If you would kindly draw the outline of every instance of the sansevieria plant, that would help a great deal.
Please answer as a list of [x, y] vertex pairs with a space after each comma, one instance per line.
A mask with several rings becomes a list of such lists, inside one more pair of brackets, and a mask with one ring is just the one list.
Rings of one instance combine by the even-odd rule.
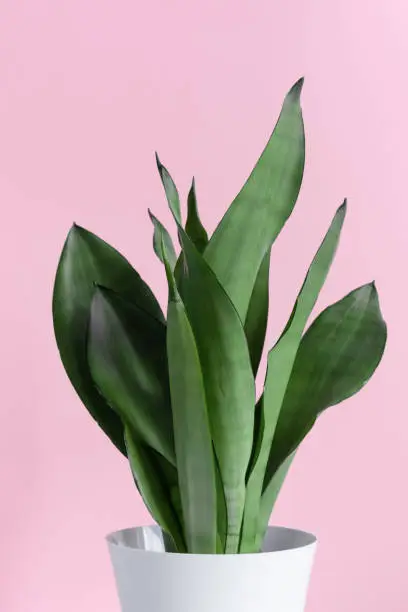
[[267, 322], [270, 251], [273, 243], [293, 210], [303, 178], [305, 141], [300, 99], [302, 79], [287, 94], [276, 127], [254, 169], [210, 238], [199, 219], [194, 181], [188, 196], [187, 219], [183, 221], [178, 191], [168, 171], [157, 158], [157, 164], [180, 244], [179, 254], [167, 230], [152, 213], [154, 250], [163, 264], [169, 288], [166, 319], [152, 291], [126, 259], [96, 235], [75, 224], [70, 230], [58, 265], [53, 298], [53, 315], [56, 339], [66, 372], [87, 409], [118, 449], [129, 459], [135, 482], [152, 516], [162, 528], [169, 550], [192, 553], [242, 553], [259, 551], [276, 498], [299, 445], [324, 410], [356, 393], [367, 382], [380, 362], [386, 342], [386, 325], [381, 315], [375, 283], [363, 285], [323, 311], [306, 330], [306, 325], [334, 258], [347, 209], [346, 201], [340, 206], [309, 268], [283, 332], [268, 353], [264, 391], [256, 398], [255, 380], [263, 349]]

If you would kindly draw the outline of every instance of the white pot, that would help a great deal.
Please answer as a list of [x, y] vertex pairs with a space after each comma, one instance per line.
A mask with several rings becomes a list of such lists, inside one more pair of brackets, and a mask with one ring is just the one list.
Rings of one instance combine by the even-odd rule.
[[206, 555], [165, 553], [161, 533], [159, 527], [139, 527], [120, 531], [107, 536], [108, 544], [116, 580], [122, 612], [304, 612], [308, 585], [316, 546], [316, 538], [309, 533], [281, 527], [269, 527], [261, 553], [234, 555]]

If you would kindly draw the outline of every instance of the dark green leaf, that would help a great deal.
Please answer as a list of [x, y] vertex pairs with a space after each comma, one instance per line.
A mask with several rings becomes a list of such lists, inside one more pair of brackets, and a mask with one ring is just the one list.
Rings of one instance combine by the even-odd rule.
[[175, 465], [173, 430], [166, 357], [165, 326], [139, 308], [131, 306], [111, 291], [101, 288], [96, 288], [91, 307], [88, 343], [88, 359], [92, 377], [101, 393], [123, 421], [129, 424], [143, 442], [154, 449]]
[[234, 304], [242, 321], [245, 321], [256, 277], [264, 257], [281, 230], [292, 211], [298, 195], [303, 175], [305, 148], [303, 121], [300, 104], [300, 96], [303, 80], [302, 78], [292, 88], [287, 95], [278, 121], [271, 137], [250, 176], [219, 224], [205, 251], [205, 258]]
[[179, 195], [175, 184], [167, 169], [161, 163], [156, 152], [156, 159], [157, 165], [162, 182], [165, 192], [169, 207], [175, 218], [180, 225], [182, 222], [181, 217], [180, 202]]
[[[139, 438], [135, 435], [130, 426], [126, 426], [125, 431], [125, 438], [127, 451], [131, 468], [139, 490], [148, 509], [153, 518], [172, 539], [178, 552], [185, 552], [186, 550], [179, 519], [171, 501], [172, 495], [171, 487], [161, 469], [160, 463], [157, 461], [153, 451], [142, 443]], [[178, 475], [173, 467], [174, 479]]]
[[166, 228], [163, 225], [149, 209], [149, 215], [152, 222], [154, 226], [153, 245], [154, 250], [158, 258], [163, 262], [162, 249], [161, 243], [162, 239], [165, 244], [166, 251], [168, 255], [169, 264], [173, 271], [176, 264], [177, 258], [172, 239]]
[[201, 222], [198, 211], [194, 179], [193, 179], [190, 191], [188, 195], [188, 212], [185, 230], [190, 239], [201, 254], [204, 251], [208, 243], [208, 238], [207, 233]]
[[363, 387], [370, 378], [379, 364], [385, 347], [387, 331], [380, 310], [377, 291], [373, 283], [358, 288], [341, 300], [323, 311], [310, 327], [304, 336], [298, 350], [291, 377], [277, 425], [269, 460], [264, 486], [267, 490], [270, 479], [283, 461], [300, 443], [313, 424], [318, 415], [328, 407], [338, 403], [351, 396]]
[[243, 533], [241, 547], [246, 552], [252, 552], [258, 531], [258, 518], [266, 467], [279, 415], [303, 331], [317, 298], [326, 278], [332, 261], [336, 251], [346, 211], [346, 202], [338, 210], [324, 239], [310, 267], [286, 327], [278, 341], [268, 355], [268, 366], [263, 397], [263, 414], [264, 424], [261, 444], [257, 459], [248, 481]]
[[179, 227], [179, 233], [182, 244], [187, 272], [183, 281], [183, 299], [192, 328], [197, 345], [202, 371], [215, 451], [224, 488], [227, 509], [228, 527], [226, 542], [226, 552], [237, 552], [245, 498], [245, 476], [252, 450], [254, 420], [255, 388], [248, 348], [242, 324], [236, 310], [215, 276], [183, 230]]
[[264, 345], [267, 326], [269, 301], [269, 280], [270, 258], [270, 250], [268, 250], [262, 262], [257, 275], [252, 293], [244, 326], [249, 348], [254, 376], [256, 376], [261, 358]]
[[95, 235], [74, 224], [68, 235], [60, 259], [56, 276], [53, 297], [53, 317], [55, 334], [62, 361], [72, 384], [90, 413], [116, 446], [125, 454], [122, 423], [96, 389], [90, 374], [87, 359], [87, 349], [86, 338], [90, 307], [95, 282], [111, 288], [121, 294], [127, 299], [162, 321], [163, 317], [160, 307], [149, 288], [132, 267], [117, 251]]

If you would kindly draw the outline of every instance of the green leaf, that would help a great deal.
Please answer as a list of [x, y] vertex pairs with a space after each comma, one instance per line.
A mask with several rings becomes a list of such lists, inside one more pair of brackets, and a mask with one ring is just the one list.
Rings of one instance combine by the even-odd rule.
[[166, 327], [141, 309], [130, 305], [111, 291], [97, 287], [92, 301], [89, 327], [88, 348], [88, 359], [92, 377], [98, 389], [122, 420], [129, 424], [145, 444], [153, 448], [175, 466], [174, 442], [166, 354]]
[[201, 254], [204, 251], [208, 243], [208, 236], [206, 231], [202, 224], [199, 216], [197, 202], [195, 186], [195, 181], [194, 178], [188, 196], [188, 212], [185, 230], [190, 239]]
[[120, 419], [111, 409], [96, 389], [90, 374], [87, 359], [87, 342], [86, 338], [90, 306], [95, 283], [99, 283], [112, 289], [121, 294], [127, 299], [162, 321], [163, 317], [160, 307], [149, 288], [132, 267], [117, 251], [95, 235], [74, 224], [68, 235], [60, 258], [55, 281], [53, 297], [53, 315], [55, 335], [63, 364], [72, 384], [88, 410], [119, 450], [126, 454], [123, 436], [123, 426]]
[[162, 182], [165, 192], [169, 207], [172, 213], [179, 224], [183, 223], [182, 222], [181, 217], [180, 202], [179, 195], [175, 184], [167, 169], [161, 163], [156, 152], [156, 161], [158, 169]]
[[379, 364], [385, 347], [387, 333], [386, 326], [381, 314], [376, 288], [374, 283], [360, 287], [335, 304], [325, 309], [312, 324], [304, 336], [298, 350], [291, 377], [277, 425], [269, 460], [264, 486], [266, 490], [270, 479], [287, 456], [298, 446], [312, 426], [317, 417], [323, 410], [344, 400], [353, 395], [367, 383]]
[[[178, 552], [186, 552], [180, 521], [171, 502], [172, 491], [161, 469], [160, 463], [155, 456], [153, 451], [142, 443], [128, 424], [125, 428], [125, 438], [127, 451], [131, 468], [139, 490], [148, 509], [153, 518], [172, 539]], [[173, 467], [175, 480], [178, 475]]]
[[244, 552], [252, 552], [258, 531], [258, 517], [265, 473], [271, 447], [280, 412], [298, 348], [300, 343], [305, 326], [326, 278], [337, 247], [346, 211], [346, 202], [338, 210], [322, 243], [314, 258], [298, 296], [289, 320], [282, 335], [268, 355], [268, 365], [263, 398], [263, 415], [264, 423], [262, 440], [256, 462], [248, 481], [243, 533], [241, 547]]
[[205, 258], [234, 304], [242, 321], [245, 321], [249, 304], [258, 272], [264, 258], [292, 211], [298, 195], [303, 174], [305, 151], [304, 131], [300, 100], [303, 79], [300, 79], [287, 94], [278, 121], [271, 137], [250, 176], [219, 224], [210, 240], [205, 252]]
[[163, 264], [162, 246], [161, 242], [164, 241], [170, 268], [174, 270], [177, 260], [177, 256], [174, 247], [172, 239], [166, 228], [163, 225], [149, 209], [149, 215], [152, 222], [154, 226], [153, 245], [154, 251], [159, 259]]
[[265, 424], [263, 402], [263, 393], [259, 398], [257, 402], [255, 407], [254, 424], [254, 429], [253, 444], [250, 461], [248, 467], [246, 481], [248, 481], [257, 462], [262, 445]]
[[[202, 253], [208, 243], [208, 237], [206, 231], [202, 225], [199, 217], [196, 198], [194, 178], [192, 184], [188, 197], [188, 213], [185, 231], [199, 252]], [[176, 264], [174, 274], [179, 292], [183, 296], [182, 284], [183, 286], [183, 278], [185, 274], [185, 268], [183, 251], [181, 252]]]
[[199, 253], [183, 230], [179, 227], [179, 233], [182, 245], [187, 271], [183, 281], [183, 299], [196, 342], [202, 370], [215, 452], [224, 489], [227, 512], [228, 527], [226, 541], [226, 553], [237, 552], [239, 542], [245, 497], [245, 476], [251, 454], [253, 438], [255, 395], [255, 386], [245, 334], [239, 317], [233, 305], [212, 271]]
[[267, 326], [269, 302], [269, 280], [270, 258], [270, 250], [268, 250], [264, 257], [258, 272], [251, 297], [244, 327], [250, 353], [252, 366], [255, 377], [256, 376], [263, 351]]
[[260, 551], [272, 510], [278, 497], [282, 486], [293, 461], [296, 451], [293, 451], [278, 468], [272, 477], [267, 488], [262, 497], [258, 519], [258, 528], [254, 547], [255, 551]]
[[220, 468], [214, 450], [215, 471], [217, 498], [217, 554], [224, 554], [226, 549], [226, 540], [228, 528], [228, 522], [226, 502], [224, 488], [221, 476]]
[[[177, 462], [185, 538], [186, 538], [188, 553], [216, 553], [217, 517], [217, 504], [214, 460], [207, 404], [201, 366], [193, 333], [183, 304], [178, 294], [174, 292], [175, 284], [173, 280], [170, 284], [170, 297], [168, 306], [167, 331], [167, 349]], [[166, 263], [168, 274], [173, 275], [170, 266]]]

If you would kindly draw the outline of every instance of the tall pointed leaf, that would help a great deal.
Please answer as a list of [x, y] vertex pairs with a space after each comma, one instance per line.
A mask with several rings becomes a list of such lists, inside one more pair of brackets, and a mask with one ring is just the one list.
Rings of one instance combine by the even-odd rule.
[[175, 465], [174, 443], [165, 344], [166, 330], [165, 326], [139, 308], [133, 307], [110, 291], [100, 287], [95, 289], [95, 294], [92, 301], [89, 327], [88, 348], [88, 359], [92, 377], [99, 390], [114, 411], [137, 432], [139, 438]]
[[182, 222], [181, 218], [180, 201], [178, 191], [174, 182], [170, 174], [166, 168], [161, 162], [156, 152], [156, 160], [157, 166], [162, 182], [165, 192], [169, 207], [174, 216], [179, 224], [183, 223]]
[[183, 298], [197, 345], [202, 371], [215, 451], [224, 488], [227, 509], [228, 527], [226, 542], [226, 552], [237, 552], [239, 541], [245, 497], [245, 477], [252, 449], [254, 420], [255, 388], [248, 348], [242, 324], [233, 305], [212, 271], [184, 232], [179, 228], [187, 272], [183, 281]]
[[300, 443], [313, 424], [318, 415], [325, 409], [342, 401], [353, 395], [366, 384], [379, 364], [385, 347], [387, 333], [386, 326], [380, 311], [377, 291], [373, 283], [358, 288], [341, 300], [323, 311], [313, 323], [304, 336], [299, 347], [291, 376], [277, 424], [267, 469], [264, 486], [267, 490], [269, 481], [282, 462]]
[[250, 176], [217, 227], [205, 251], [205, 258], [234, 304], [242, 321], [245, 321], [248, 308], [257, 274], [265, 255], [278, 235], [292, 211], [298, 195], [303, 175], [305, 148], [304, 129], [300, 101], [303, 79], [300, 79], [287, 94], [278, 121], [271, 137]]
[[90, 413], [116, 446], [125, 454], [126, 452], [123, 437], [123, 427], [120, 419], [111, 409], [96, 389], [90, 374], [87, 359], [86, 337], [90, 306], [95, 282], [111, 288], [121, 294], [127, 299], [162, 321], [163, 317], [160, 307], [149, 288], [132, 267], [117, 251], [95, 235], [74, 224], [68, 235], [60, 258], [55, 281], [53, 297], [53, 315], [55, 335], [63, 364], [72, 384]]
[[172, 239], [166, 228], [163, 225], [149, 209], [149, 215], [152, 222], [154, 226], [153, 245], [154, 250], [159, 260], [163, 262], [162, 246], [161, 242], [164, 241], [170, 267], [174, 270], [177, 260], [177, 256], [174, 247]]
[[270, 258], [270, 248], [265, 255], [258, 272], [252, 293], [246, 318], [244, 327], [250, 353], [252, 366], [255, 377], [256, 376], [261, 358], [265, 340], [267, 325], [269, 302], [269, 280]]
[[193, 333], [183, 304], [178, 293], [171, 268], [167, 260], [165, 262], [169, 283], [169, 296], [167, 326], [167, 349], [177, 462], [183, 518], [184, 532], [189, 553], [216, 553], [217, 511], [215, 469], [208, 411], [201, 366]]
[[159, 462], [155, 460], [152, 450], [145, 446], [135, 434], [130, 426], [125, 426], [125, 437], [127, 452], [132, 472], [136, 481], [138, 488], [149, 511], [153, 518], [166, 533], [170, 535], [178, 552], [185, 552], [186, 548], [179, 519], [171, 501], [172, 493], [168, 483], [164, 475], [161, 471]]
[[241, 549], [246, 552], [253, 551], [258, 530], [258, 517], [265, 472], [274, 435], [276, 426], [297, 351], [305, 326], [326, 278], [332, 261], [336, 251], [346, 211], [346, 202], [338, 210], [324, 239], [312, 262], [286, 327], [278, 341], [268, 355], [268, 365], [263, 398], [263, 412], [264, 424], [262, 441], [257, 460], [248, 481], [247, 494], [243, 532]]
[[188, 211], [185, 230], [190, 239], [201, 254], [204, 251], [208, 243], [208, 236], [206, 231], [200, 220], [197, 203], [195, 184], [194, 178], [188, 195]]

